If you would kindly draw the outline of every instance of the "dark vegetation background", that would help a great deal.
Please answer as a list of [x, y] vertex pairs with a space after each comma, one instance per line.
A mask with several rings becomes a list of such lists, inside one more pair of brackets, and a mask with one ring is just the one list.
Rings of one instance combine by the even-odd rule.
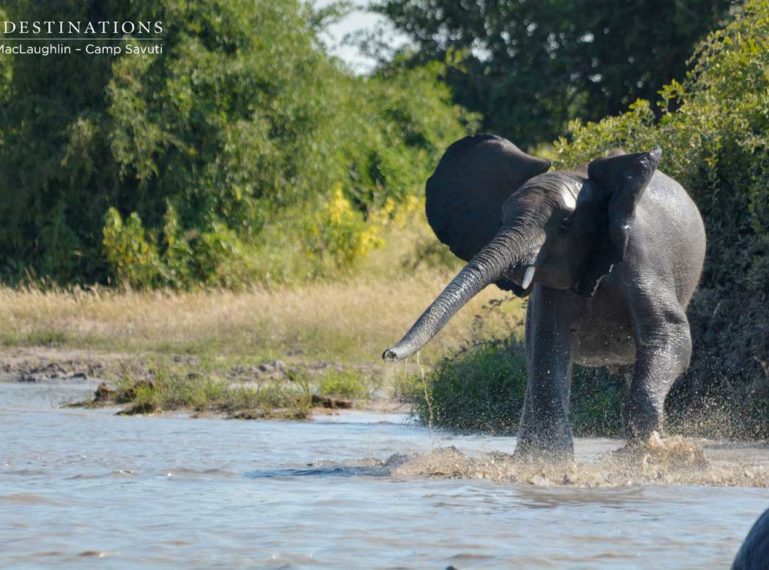
[[[661, 145], [664, 170], [685, 184], [704, 213], [709, 241], [705, 273], [689, 312], [695, 339], [695, 361], [668, 401], [672, 425], [692, 431], [769, 436], [769, 186], [769, 4], [764, 1], [520, 1], [380, 0], [375, 7], [412, 41], [394, 54], [375, 34], [362, 41], [381, 63], [369, 76], [356, 76], [325, 52], [318, 38], [322, 28], [349, 8], [342, 3], [320, 12], [296, 0], [132, 0], [56, 0], [49, 2], [0, 0], [2, 19], [144, 20], [165, 21], [163, 56], [0, 57], [0, 277], [7, 285], [68, 285], [97, 283], [122, 287], [175, 289], [273, 287], [350, 275], [382, 241], [385, 227], [402, 212], [419, 209], [424, 181], [449, 143], [469, 132], [490, 130], [555, 160], [557, 168], [581, 163], [617, 146], [633, 151]], [[519, 341], [480, 341], [432, 371], [427, 400], [437, 423], [469, 429], [514, 430], [525, 376]], [[573, 414], [583, 432], [609, 433], [618, 428], [623, 379], [600, 371], [577, 371]], [[433, 263], [445, 263], [438, 246], [427, 244], [422, 254]]]
[[549, 142], [563, 134], [568, 121], [576, 117], [586, 120], [596, 120], [625, 111], [638, 98], [654, 101], [663, 85], [684, 76], [687, 61], [698, 41], [726, 17], [733, 2], [729, 0], [547, 0], [535, 1], [379, 0], [377, 9], [413, 40], [416, 48], [409, 58], [412, 65], [449, 58], [459, 63], [450, 67], [445, 77], [456, 103], [482, 115], [482, 129], [502, 134], [524, 148]]

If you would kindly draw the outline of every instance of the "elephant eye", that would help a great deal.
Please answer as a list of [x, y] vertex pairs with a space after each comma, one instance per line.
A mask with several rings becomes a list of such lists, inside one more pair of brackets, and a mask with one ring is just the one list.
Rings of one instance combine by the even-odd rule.
[[562, 231], [567, 231], [571, 226], [571, 220], [569, 217], [565, 217], [560, 223], [559, 228]]

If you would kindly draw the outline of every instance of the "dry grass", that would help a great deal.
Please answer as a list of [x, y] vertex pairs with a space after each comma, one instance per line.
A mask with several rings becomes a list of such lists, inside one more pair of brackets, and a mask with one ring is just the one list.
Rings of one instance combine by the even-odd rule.
[[[182, 293], [154, 292], [117, 292], [107, 289], [58, 291], [0, 289], [0, 344], [13, 347], [50, 346], [136, 353], [193, 354], [216, 359], [255, 361], [276, 358], [292, 360], [323, 360], [347, 363], [377, 363], [383, 349], [397, 341], [452, 276], [447, 272], [423, 271], [397, 280], [356, 278], [341, 282], [313, 284], [277, 290], [254, 290], [249, 292], [209, 291]], [[492, 286], [485, 290], [457, 315], [423, 352], [422, 361], [431, 362], [472, 338], [474, 318], [486, 312], [484, 305], [490, 301], [510, 297]], [[518, 302], [511, 302], [482, 323], [476, 322], [476, 333], [486, 337], [508, 334], [521, 312]]]

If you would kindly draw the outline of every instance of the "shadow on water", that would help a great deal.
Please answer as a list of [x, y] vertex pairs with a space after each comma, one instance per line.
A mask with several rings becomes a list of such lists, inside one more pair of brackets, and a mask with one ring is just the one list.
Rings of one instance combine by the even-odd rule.
[[318, 467], [256, 470], [245, 472], [244, 477], [251, 479], [285, 479], [305, 477], [363, 477], [367, 476], [378, 477], [386, 476], [388, 474], [381, 466], [377, 467], [373, 466], [324, 466]]

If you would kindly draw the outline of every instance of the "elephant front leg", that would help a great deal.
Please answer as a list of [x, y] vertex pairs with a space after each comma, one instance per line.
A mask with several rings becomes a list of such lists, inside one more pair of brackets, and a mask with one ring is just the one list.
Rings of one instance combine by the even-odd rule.
[[624, 412], [627, 439], [630, 444], [645, 443], [655, 431], [661, 434], [663, 429], [664, 405], [666, 397], [675, 381], [688, 368], [692, 347], [689, 326], [684, 313], [680, 312], [671, 322], [658, 323], [643, 332], [638, 341], [636, 362]]
[[526, 341], [528, 356], [528, 380], [516, 451], [516, 456], [523, 459], [541, 458], [557, 460], [571, 459], [573, 455], [573, 438], [568, 418], [570, 385], [572, 365], [571, 360], [570, 338], [563, 317], [556, 309], [556, 300], [546, 293], [535, 292], [527, 311]]

